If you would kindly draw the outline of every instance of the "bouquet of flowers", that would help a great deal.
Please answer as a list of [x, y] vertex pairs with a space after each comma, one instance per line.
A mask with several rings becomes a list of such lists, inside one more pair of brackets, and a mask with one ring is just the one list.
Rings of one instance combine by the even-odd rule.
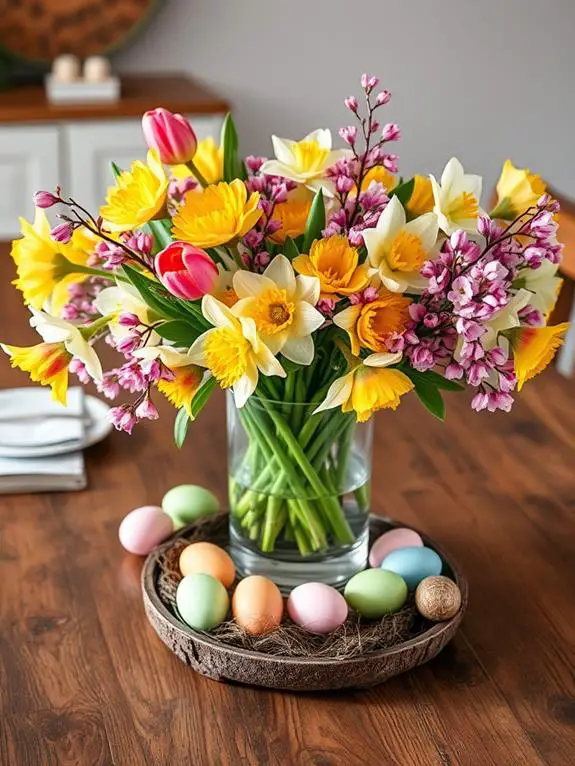
[[[35, 222], [21, 221], [22, 235], [11, 247], [20, 289], [43, 342], [29, 348], [2, 345], [13, 365], [29, 372], [33, 380], [52, 387], [55, 398], [65, 403], [69, 372], [95, 384], [111, 400], [128, 391], [135, 399], [112, 408], [114, 426], [130, 433], [138, 420], [158, 418], [154, 397], [163, 395], [178, 409], [174, 435], [178, 446], [217, 385], [230, 390], [244, 445], [231, 474], [230, 505], [238, 525], [263, 552], [271, 552], [280, 540], [291, 541], [304, 556], [355, 540], [343, 499], [351, 487], [358, 508], [368, 510], [367, 477], [352, 482], [355, 429], [380, 409], [395, 409], [411, 391], [435, 417], [444, 418], [443, 392], [471, 388], [473, 410], [510, 410], [515, 392], [550, 363], [567, 327], [546, 325], [561, 283], [557, 273], [561, 247], [556, 238], [558, 208], [539, 177], [506, 162], [497, 186], [498, 202], [489, 215], [480, 208], [481, 177], [466, 173], [458, 159], [450, 159], [440, 177], [398, 177], [398, 156], [389, 149], [400, 138], [399, 126], [378, 119], [391, 97], [374, 76], [361, 77], [361, 97], [344, 100], [353, 123], [338, 131], [345, 147], [334, 150], [330, 130], [318, 129], [299, 141], [271, 137], [275, 158], [240, 157], [232, 116], [226, 117], [219, 146], [210, 138], [198, 142], [187, 120], [160, 108], [143, 115], [143, 132], [149, 148], [146, 162], [136, 161], [128, 170], [113, 166], [115, 180], [99, 213], [89, 211], [59, 190], [37, 192]], [[124, 360], [104, 373], [95, 348], [99, 340], [112, 345]], [[60, 223], [51, 229], [43, 209], [60, 206]]]

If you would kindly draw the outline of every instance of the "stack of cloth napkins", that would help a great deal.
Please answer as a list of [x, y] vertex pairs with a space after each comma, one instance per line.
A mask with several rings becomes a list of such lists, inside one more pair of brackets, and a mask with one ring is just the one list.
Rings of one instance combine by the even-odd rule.
[[30, 387], [0, 390], [0, 494], [79, 490], [85, 488], [87, 483], [82, 449], [85, 442], [85, 432], [90, 420], [86, 413], [84, 391], [80, 386], [68, 390], [68, 404], [66, 408], [53, 400], [49, 389]]

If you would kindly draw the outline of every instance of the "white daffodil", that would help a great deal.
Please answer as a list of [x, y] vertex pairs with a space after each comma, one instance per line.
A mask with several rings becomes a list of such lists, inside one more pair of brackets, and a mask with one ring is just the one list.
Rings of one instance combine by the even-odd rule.
[[561, 287], [562, 281], [561, 277], [557, 276], [558, 266], [550, 261], [545, 259], [539, 268], [535, 269], [525, 269], [520, 272], [520, 283], [528, 290], [532, 293], [529, 301], [529, 305], [541, 312], [545, 318], [548, 316], [554, 307]]
[[259, 338], [254, 320], [250, 318], [235, 316], [227, 306], [211, 296], [205, 295], [202, 300], [202, 314], [214, 327], [198, 337], [189, 350], [188, 354], [190, 363], [208, 368], [223, 388], [232, 387], [237, 408], [241, 408], [257, 387], [259, 372], [266, 376], [286, 376], [284, 369], [265, 343]]
[[315, 192], [322, 188], [327, 196], [333, 196], [334, 190], [333, 183], [325, 177], [326, 170], [333, 165], [340, 159], [351, 156], [351, 151], [347, 149], [332, 150], [332, 137], [329, 129], [317, 129], [298, 142], [273, 136], [272, 141], [276, 159], [266, 161], [261, 168], [262, 173], [286, 178], [303, 185]]
[[437, 216], [433, 213], [427, 213], [407, 223], [405, 210], [398, 198], [394, 196], [383, 211], [375, 228], [367, 229], [362, 232], [365, 244], [367, 248], [370, 267], [369, 276], [377, 275], [388, 290], [397, 293], [411, 292], [420, 293], [428, 282], [419, 274], [423, 263], [435, 257], [434, 250], [438, 234], [438, 225]]
[[320, 298], [320, 281], [315, 277], [295, 275], [293, 267], [287, 258], [280, 254], [275, 257], [261, 275], [241, 270], [236, 272], [233, 279], [234, 290], [240, 300], [233, 307], [232, 311], [236, 316], [250, 318], [254, 321], [258, 334], [274, 355], [281, 352], [287, 359], [302, 365], [310, 365], [314, 356], [314, 346], [312, 335], [325, 321], [323, 315], [314, 307]]
[[435, 204], [434, 211], [438, 218], [440, 229], [448, 235], [460, 229], [467, 231], [476, 231], [477, 219], [481, 212], [479, 205], [482, 188], [482, 180], [481, 176], [465, 173], [462, 165], [458, 159], [452, 158], [447, 164], [442, 174], [440, 183], [430, 174]]
[[79, 327], [63, 319], [32, 309], [32, 316], [30, 323], [46, 343], [63, 343], [66, 350], [74, 357], [80, 360], [85, 366], [91, 377], [95, 380], [100, 380], [102, 376], [102, 369], [100, 361], [95, 351], [81, 332]]
[[[109, 315], [113, 316], [109, 323], [109, 327], [112, 334], [118, 341], [132, 334], [132, 329], [119, 324], [119, 318], [122, 313], [131, 313], [138, 317], [142, 325], [150, 325], [152, 321], [149, 308], [135, 287], [128, 283], [120, 282], [116, 285], [103, 289], [96, 298], [94, 304], [97, 309], [103, 316]], [[156, 345], [161, 339], [154, 331], [148, 341], [148, 345]]]
[[170, 369], [174, 369], [191, 365], [193, 362], [189, 350], [179, 350], [171, 346], [160, 345], [152, 346], [146, 346], [133, 352], [133, 356], [144, 361], [150, 362], [159, 359], [164, 365]]
[[520, 289], [511, 299], [507, 305], [494, 314], [492, 318], [484, 324], [486, 331], [480, 338], [482, 346], [487, 350], [491, 349], [500, 342], [500, 334], [507, 330], [519, 327], [521, 323], [519, 316], [519, 312], [531, 303], [532, 295], [528, 290]]
[[413, 389], [413, 382], [399, 369], [385, 369], [400, 362], [402, 357], [402, 353], [375, 353], [362, 360], [357, 358], [347, 374], [335, 380], [330, 387], [324, 401], [316, 408], [315, 413], [341, 406], [343, 412], [355, 411], [357, 422], [365, 422], [378, 410], [387, 408], [396, 409], [400, 402], [400, 397]]

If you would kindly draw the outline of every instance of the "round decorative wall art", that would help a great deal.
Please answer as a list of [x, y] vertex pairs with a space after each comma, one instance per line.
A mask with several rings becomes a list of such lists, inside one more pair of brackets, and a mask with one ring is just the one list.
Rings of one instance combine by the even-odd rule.
[[85, 58], [89, 56], [107, 53], [120, 46], [139, 29], [157, 5], [157, 0], [5, 0], [2, 4], [2, 12], [0, 16], [0, 47], [22, 59], [49, 62], [61, 54], [69, 53]]

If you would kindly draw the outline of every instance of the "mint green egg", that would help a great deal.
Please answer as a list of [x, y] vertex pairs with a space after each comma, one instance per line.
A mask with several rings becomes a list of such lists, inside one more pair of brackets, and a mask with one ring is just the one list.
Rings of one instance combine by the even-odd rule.
[[385, 614], [396, 612], [404, 605], [408, 594], [408, 587], [402, 577], [394, 572], [373, 568], [358, 573], [351, 578], [345, 587], [344, 594], [347, 603], [362, 616], [371, 619], [381, 618]]
[[162, 501], [162, 510], [171, 517], [176, 528], [183, 526], [205, 516], [216, 514], [220, 509], [219, 501], [213, 493], [206, 489], [197, 485], [179, 485], [169, 490], [165, 495]]
[[178, 585], [176, 593], [176, 605], [183, 620], [192, 628], [198, 630], [210, 631], [225, 620], [228, 612], [230, 603], [228, 594], [222, 583], [210, 575], [202, 573], [194, 573], [183, 578]]

